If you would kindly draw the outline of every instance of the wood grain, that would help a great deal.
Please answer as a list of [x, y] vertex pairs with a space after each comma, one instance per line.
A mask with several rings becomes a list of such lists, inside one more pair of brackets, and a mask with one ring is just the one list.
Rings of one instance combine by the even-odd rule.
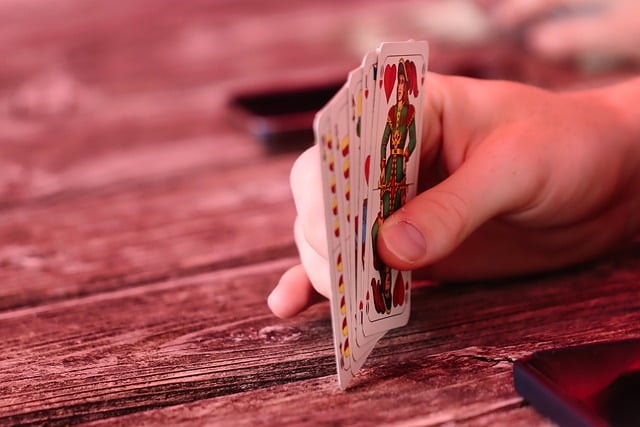
[[[435, 425], [454, 420], [473, 422], [496, 412], [522, 408], [522, 402], [511, 387], [511, 362], [535, 350], [620, 337], [640, 337], [640, 304], [637, 300], [638, 263], [637, 250], [624, 258], [560, 275], [527, 281], [429, 286], [416, 289], [411, 325], [393, 333], [379, 343], [349, 392], [340, 392], [336, 385], [329, 318], [325, 302], [295, 321], [279, 322], [268, 313], [263, 300], [282, 268], [294, 260], [288, 259], [225, 270], [6, 313], [0, 317], [5, 349], [0, 377], [0, 420], [12, 423], [48, 422], [53, 424], [93, 420], [147, 410], [118, 420], [123, 425], [193, 422], [226, 425], [230, 423], [267, 424], [278, 418], [285, 423], [362, 423]], [[518, 411], [518, 420], [538, 424], [541, 420], [531, 411]]]
[[[269, 313], [264, 300], [282, 272], [297, 261], [291, 229], [295, 213], [288, 186], [289, 168], [306, 141], [293, 151], [273, 154], [238, 126], [228, 102], [233, 93], [275, 86], [293, 86], [343, 75], [360, 61], [364, 41], [350, 30], [381, 16], [390, 20], [425, 2], [307, 2], [288, 0], [265, 5], [257, 1], [133, 0], [116, 4], [94, 0], [1, 0], [0, 5], [0, 269], [0, 425], [67, 425], [81, 423], [132, 425], [520, 425], [549, 425], [512, 389], [512, 361], [537, 350], [617, 338], [640, 337], [640, 256], [639, 243], [597, 262], [563, 272], [508, 281], [461, 284], [425, 284], [415, 290], [411, 323], [382, 339], [347, 393], [337, 389], [328, 303], [318, 304], [298, 318], [282, 322]], [[573, 68], [535, 62], [514, 54], [511, 44], [457, 49], [434, 43], [432, 61], [436, 71], [519, 79], [550, 87], [593, 82], [594, 76], [577, 77]], [[398, 38], [415, 37], [405, 25], [394, 29]]]
[[60, 196], [0, 212], [0, 233], [5, 245], [0, 250], [0, 278], [4, 285], [0, 291], [0, 307], [5, 308], [36, 304], [41, 300], [54, 299], [117, 288], [207, 269], [213, 269], [293, 253], [292, 231], [293, 209], [288, 187], [288, 176], [292, 159], [290, 155], [272, 159], [259, 184], [246, 178], [255, 173], [257, 159], [248, 160], [241, 166], [230, 168], [215, 163], [180, 174], [165, 174], [164, 179], [134, 180], [95, 189], [89, 194]]

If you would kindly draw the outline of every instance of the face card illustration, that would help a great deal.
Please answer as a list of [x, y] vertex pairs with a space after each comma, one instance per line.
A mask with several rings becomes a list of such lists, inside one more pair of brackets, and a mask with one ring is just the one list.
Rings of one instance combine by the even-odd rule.
[[346, 388], [352, 376], [351, 353], [349, 335], [348, 313], [349, 309], [346, 290], [345, 265], [341, 242], [343, 230], [341, 222], [340, 200], [342, 196], [338, 187], [340, 173], [337, 158], [339, 140], [336, 135], [336, 128], [333, 121], [339, 98], [346, 98], [346, 88], [342, 88], [338, 93], [321, 112], [317, 114], [314, 123], [315, 139], [320, 146], [322, 179], [329, 262], [330, 262], [331, 296], [330, 300], [335, 353], [339, 384], [342, 389]]
[[428, 56], [428, 46], [426, 42], [383, 43], [378, 56], [374, 121], [371, 139], [373, 144], [370, 169], [367, 215], [367, 243], [365, 247], [365, 284], [367, 288], [365, 296], [365, 315], [361, 326], [366, 336], [404, 325], [408, 321], [410, 310], [410, 273], [391, 269], [382, 262], [377, 253], [377, 236], [383, 221], [414, 196], [416, 192], [422, 131], [422, 116], [424, 91], [423, 87], [426, 76]]

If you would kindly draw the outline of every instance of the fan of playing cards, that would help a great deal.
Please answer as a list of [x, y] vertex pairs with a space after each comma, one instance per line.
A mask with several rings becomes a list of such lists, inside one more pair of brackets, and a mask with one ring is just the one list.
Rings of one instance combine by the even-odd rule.
[[424, 89], [428, 58], [428, 44], [420, 40], [398, 43], [383, 43], [377, 51], [366, 54], [360, 67], [350, 73], [347, 82], [315, 117], [314, 125], [315, 139], [321, 150], [323, 190], [331, 277], [331, 310], [339, 383], [342, 389], [346, 388], [351, 378], [360, 368], [379, 339], [389, 330], [407, 324], [410, 312], [410, 272], [398, 271], [386, 266], [377, 255], [376, 240], [382, 222], [416, 194], [421, 139]]

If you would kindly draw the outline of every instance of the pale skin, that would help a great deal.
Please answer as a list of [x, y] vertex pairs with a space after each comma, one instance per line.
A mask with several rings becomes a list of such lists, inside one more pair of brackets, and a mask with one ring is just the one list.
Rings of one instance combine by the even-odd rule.
[[[621, 60], [640, 61], [640, 2], [636, 0], [477, 0], [486, 6], [497, 25], [506, 30], [524, 28], [524, 41], [530, 50], [540, 56], [552, 59], [577, 59], [593, 57]], [[558, 14], [563, 9], [565, 14]]]
[[[640, 96], [640, 78], [604, 88], [566, 93], [557, 93], [511, 82], [478, 80], [429, 73], [426, 91], [419, 195], [388, 218], [381, 228], [378, 240], [380, 255], [389, 266], [404, 270], [417, 270], [416, 277], [452, 281], [500, 278], [553, 270], [591, 260], [632, 239], [640, 229], [640, 108], [636, 101]], [[315, 147], [302, 154], [291, 169], [291, 186], [298, 215], [293, 228], [301, 262], [284, 273], [267, 302], [278, 317], [291, 317], [330, 294], [329, 274], [318, 151]]]

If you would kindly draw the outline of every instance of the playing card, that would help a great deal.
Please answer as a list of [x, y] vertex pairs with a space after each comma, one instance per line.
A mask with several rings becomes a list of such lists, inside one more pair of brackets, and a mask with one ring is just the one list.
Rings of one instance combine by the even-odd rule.
[[354, 365], [356, 355], [360, 355], [359, 350], [355, 344], [353, 322], [353, 304], [355, 276], [354, 271], [355, 256], [354, 219], [351, 209], [352, 190], [351, 185], [352, 148], [350, 126], [350, 107], [349, 86], [347, 85], [334, 96], [331, 112], [332, 118], [333, 134], [337, 143], [333, 146], [336, 163], [335, 173], [338, 204], [338, 218], [341, 231], [340, 236], [340, 243], [343, 266], [341, 275], [343, 282], [339, 288], [342, 298], [344, 298], [345, 306], [340, 308], [346, 318], [340, 320], [343, 326], [348, 328], [349, 346], [351, 357], [351, 368], [353, 373], [360, 368], [361, 363]]
[[350, 160], [350, 186], [351, 190], [350, 207], [350, 211], [353, 217], [351, 224], [351, 231], [354, 238], [350, 243], [354, 272], [353, 276], [354, 282], [352, 288], [354, 299], [352, 299], [353, 309], [352, 313], [355, 313], [355, 284], [358, 280], [357, 242], [358, 226], [361, 217], [358, 204], [359, 192], [360, 160], [359, 162], [361, 139], [361, 135], [363, 94], [362, 85], [362, 68], [359, 67], [348, 74], [347, 84], [349, 101], [348, 111], [349, 121], [349, 132], [350, 148], [349, 152]]
[[366, 272], [365, 253], [367, 242], [367, 218], [368, 196], [370, 189], [370, 165], [372, 151], [374, 144], [370, 143], [373, 124], [373, 116], [376, 93], [376, 80], [378, 52], [374, 51], [365, 55], [362, 62], [362, 84], [363, 112], [361, 122], [361, 140], [359, 158], [358, 192], [356, 202], [359, 215], [359, 222], [357, 238], [358, 245], [356, 249], [357, 255], [357, 277], [355, 301], [356, 331], [355, 336], [357, 346], [366, 349], [367, 355], [384, 333], [365, 335], [362, 326], [366, 304], [365, 297], [367, 290], [364, 277]]
[[411, 273], [388, 268], [378, 256], [376, 242], [379, 230], [384, 220], [416, 194], [421, 140], [422, 136], [423, 86], [427, 71], [428, 47], [427, 42], [407, 42], [403, 43], [385, 43], [381, 45], [377, 63], [376, 90], [372, 132], [370, 140], [373, 145], [371, 152], [366, 231], [364, 286], [368, 288], [365, 293], [365, 313], [362, 324], [365, 337], [407, 324], [410, 312]]
[[347, 82], [315, 117], [314, 130], [322, 161], [322, 178], [331, 284], [331, 311], [336, 360], [340, 387], [344, 389], [363, 364], [377, 342], [387, 330], [403, 325], [409, 320], [411, 274], [390, 269], [382, 263], [376, 252], [376, 238], [383, 221], [416, 193], [422, 126], [422, 109], [428, 50], [426, 42], [384, 43], [379, 50], [366, 55], [361, 66], [350, 73]]
[[[350, 160], [351, 170], [350, 177], [351, 199], [351, 227], [352, 237], [349, 241], [349, 251], [352, 257], [352, 282], [348, 288], [349, 294], [352, 331], [351, 352], [353, 360], [352, 370], [355, 374], [360, 368], [377, 342], [376, 337], [369, 338], [365, 337], [361, 330], [361, 316], [362, 310], [357, 307], [363, 303], [358, 294], [358, 284], [362, 281], [360, 276], [364, 272], [360, 254], [363, 249], [362, 245], [358, 243], [362, 213], [361, 183], [363, 174], [360, 160], [362, 139], [366, 119], [371, 117], [364, 114], [365, 95], [363, 84], [363, 68], [359, 67], [351, 72], [348, 77], [347, 84], [349, 95], [349, 108]], [[367, 98], [372, 96], [367, 92]], [[378, 58], [374, 53], [373, 58]]]
[[336, 134], [336, 127], [333, 121], [340, 99], [346, 98], [346, 87], [343, 87], [321, 112], [316, 115], [314, 122], [314, 132], [320, 148], [322, 163], [321, 168], [327, 236], [328, 252], [330, 267], [331, 293], [330, 300], [336, 362], [340, 387], [344, 389], [353, 375], [351, 369], [351, 351], [349, 341], [348, 295], [345, 291], [345, 268], [346, 264], [343, 252], [341, 215], [345, 215], [340, 209], [342, 194], [338, 186], [339, 169], [336, 157], [339, 140]]

